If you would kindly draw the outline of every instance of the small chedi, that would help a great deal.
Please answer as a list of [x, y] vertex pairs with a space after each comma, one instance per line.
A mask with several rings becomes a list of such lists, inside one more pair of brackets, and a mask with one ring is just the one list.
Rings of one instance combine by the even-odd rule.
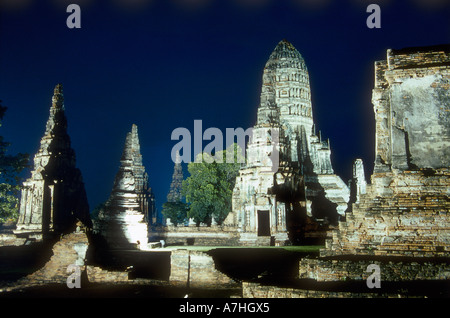
[[[167, 202], [172, 203], [181, 202], [183, 198], [182, 191], [182, 183], [184, 178], [183, 173], [183, 169], [181, 164], [181, 160], [180, 156], [179, 151], [177, 151], [173, 170], [172, 179], [167, 197]], [[167, 217], [166, 222], [167, 225], [172, 225], [171, 219]]]
[[167, 202], [176, 202], [181, 201], [183, 197], [181, 192], [182, 188], [182, 182], [184, 178], [183, 175], [183, 171], [181, 163], [181, 159], [178, 151], [177, 150], [176, 157], [174, 167], [171, 184], [170, 187], [169, 192], [167, 196]]
[[120, 163], [119, 171], [117, 172], [111, 194], [104, 207], [99, 213], [98, 218], [94, 225], [94, 231], [104, 237], [110, 249], [129, 249], [135, 248], [146, 249], [148, 241], [148, 224], [154, 222], [156, 217], [154, 197], [152, 190], [149, 186], [148, 176], [143, 165], [137, 126], [133, 124], [131, 132], [127, 134], [124, 148]]
[[65, 114], [63, 91], [63, 85], [59, 84], [55, 87], [50, 110], [50, 115], [46, 125], [45, 133], [41, 140], [39, 149], [34, 158], [34, 168], [29, 179], [24, 182], [20, 202], [20, 214], [16, 226], [15, 234], [19, 237], [26, 237], [32, 241], [40, 241], [53, 233], [63, 233], [73, 228], [78, 219], [88, 227], [92, 227], [87, 198], [80, 170], [76, 166], [75, 152], [71, 147], [71, 142], [67, 130], [67, 120]]
[[345, 214], [350, 193], [348, 186], [334, 173], [330, 158], [331, 152], [329, 140], [322, 140], [321, 135], [316, 133], [314, 122], [308, 71], [304, 59], [290, 42], [283, 40], [276, 46], [264, 68], [262, 89], [256, 124], [253, 128], [253, 136], [247, 147], [246, 154], [247, 161], [236, 180], [232, 201], [234, 217], [233, 223], [238, 226], [240, 234], [240, 244], [249, 245], [267, 245], [272, 243], [283, 245], [290, 240], [294, 244], [302, 241], [307, 223], [319, 220], [333, 223]]

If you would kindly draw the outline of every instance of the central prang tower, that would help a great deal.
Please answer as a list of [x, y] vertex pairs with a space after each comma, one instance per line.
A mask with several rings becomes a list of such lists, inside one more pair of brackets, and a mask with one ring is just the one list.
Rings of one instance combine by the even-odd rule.
[[252, 137], [247, 146], [246, 153], [247, 164], [240, 170], [240, 174], [237, 178], [233, 196], [234, 223], [239, 227], [241, 244], [253, 245], [282, 244], [301, 240], [305, 236], [304, 230], [306, 223], [318, 220], [326, 222], [336, 222], [340, 215], [344, 215], [349, 197], [349, 190], [346, 184], [334, 173], [330, 158], [331, 152], [329, 141], [323, 141], [320, 134], [316, 134], [313, 117], [309, 76], [305, 61], [301, 55], [289, 41], [281, 40], [270, 56], [264, 68], [260, 101], [257, 114], [257, 120], [252, 132]]
[[[273, 121], [276, 118], [278, 122], [282, 125], [290, 137], [295, 130], [300, 130], [302, 125], [307, 133], [311, 132], [314, 125], [312, 113], [311, 98], [309, 79], [308, 71], [304, 60], [300, 53], [296, 50], [292, 44], [283, 39], [277, 46], [270, 56], [265, 66], [263, 76], [263, 82], [257, 120], [257, 126]], [[291, 158], [294, 162], [298, 159], [296, 151], [292, 149]]]

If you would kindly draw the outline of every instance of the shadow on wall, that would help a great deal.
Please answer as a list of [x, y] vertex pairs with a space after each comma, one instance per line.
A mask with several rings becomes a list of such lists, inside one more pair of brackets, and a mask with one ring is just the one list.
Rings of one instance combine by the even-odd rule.
[[168, 280], [170, 275], [170, 251], [164, 252], [160, 252], [135, 250], [129, 249], [131, 250], [116, 250], [110, 249], [105, 239], [100, 235], [92, 235], [87, 253], [87, 264], [97, 266], [107, 270], [118, 271], [129, 271], [129, 279], [142, 278], [162, 280]]
[[0, 281], [14, 281], [30, 274], [36, 271], [43, 266], [49, 260], [52, 255], [52, 247], [55, 242], [47, 242], [45, 243], [36, 243], [31, 245], [15, 246], [10, 246], [0, 247]]
[[217, 248], [206, 253], [213, 257], [215, 268], [229, 277], [237, 281], [247, 280], [245, 281], [254, 280], [263, 277], [270, 277], [275, 279], [296, 278], [298, 275], [298, 269], [299, 260], [307, 255], [311, 255], [313, 253], [308, 253], [292, 252], [281, 249], [247, 248], [228, 249], [226, 248]]
[[[291, 177], [284, 177], [285, 182], [281, 185], [275, 184], [271, 191], [276, 194], [277, 201], [284, 203], [286, 208], [286, 221], [290, 244], [297, 245], [324, 244], [326, 232], [329, 225], [337, 225], [340, 216], [337, 212], [337, 204], [326, 198], [325, 189], [319, 184], [317, 174], [312, 174], [308, 175], [308, 182], [305, 184], [305, 177], [300, 174], [299, 169], [294, 169]], [[307, 208], [306, 206], [307, 200], [311, 200], [311, 216], [307, 216]], [[306, 187], [310, 195], [308, 196], [306, 192]]]

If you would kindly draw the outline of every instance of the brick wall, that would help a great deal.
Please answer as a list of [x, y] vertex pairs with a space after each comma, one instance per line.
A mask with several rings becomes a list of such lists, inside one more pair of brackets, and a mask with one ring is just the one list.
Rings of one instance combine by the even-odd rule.
[[384, 255], [390, 256], [445, 257], [450, 256], [450, 201], [447, 193], [450, 186], [450, 173], [446, 168], [430, 176], [424, 171], [414, 171], [398, 173], [389, 173], [390, 182], [386, 186], [392, 195], [377, 196], [376, 192], [380, 189], [374, 189], [377, 185], [370, 186], [366, 195], [362, 195], [359, 203], [353, 204], [353, 211], [346, 214], [346, 222], [340, 222], [339, 229], [332, 232], [332, 239], [327, 242], [326, 249], [321, 251], [321, 256], [349, 254]]
[[64, 235], [52, 247], [53, 254], [50, 259], [42, 268], [31, 274], [19, 280], [16, 285], [35, 285], [51, 283], [57, 283], [66, 284], [67, 278], [72, 272], [68, 270], [69, 265], [78, 265], [83, 269], [85, 254], [89, 243], [86, 233], [82, 230]]
[[299, 278], [309, 278], [318, 281], [336, 281], [359, 280], [366, 280], [372, 273], [372, 271], [366, 272], [368, 265], [375, 264], [380, 267], [380, 277], [381, 281], [403, 281], [426, 280], [443, 280], [450, 279], [450, 265], [446, 262], [436, 262], [426, 261], [420, 263], [416, 261], [409, 262], [403, 261], [389, 261], [367, 260], [351, 261], [353, 260], [335, 260], [313, 259], [304, 259], [299, 262]]
[[155, 227], [150, 230], [150, 235], [149, 242], [155, 241], [164, 240], [166, 245], [188, 245], [211, 246], [232, 246], [239, 245], [239, 237], [236, 229], [230, 229], [229, 227], [217, 226], [171, 226], [166, 227]]
[[87, 272], [88, 281], [92, 283], [113, 283], [128, 282], [129, 280], [128, 276], [128, 272], [120, 271], [111, 271], [103, 269], [99, 267], [89, 265], [85, 267]]
[[207, 254], [199, 251], [179, 250], [173, 250], [171, 257], [171, 264], [170, 283], [176, 285], [187, 286], [193, 288], [199, 287], [204, 288], [211, 288], [228, 286], [233, 287], [238, 286], [237, 283], [227, 276], [216, 269], [213, 258]]
[[242, 282], [242, 292], [243, 298], [347, 298], [354, 297], [352, 298], [393, 297], [398, 297], [398, 295], [383, 295], [368, 293], [361, 293], [338, 291], [331, 291], [313, 290], [294, 288], [289, 288], [273, 286], [267, 286], [256, 283]]

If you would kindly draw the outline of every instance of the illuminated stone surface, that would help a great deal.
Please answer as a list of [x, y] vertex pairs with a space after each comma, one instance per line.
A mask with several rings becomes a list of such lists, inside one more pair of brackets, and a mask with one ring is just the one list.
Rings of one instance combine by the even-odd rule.
[[349, 209], [351, 209], [352, 203], [359, 202], [360, 196], [366, 193], [367, 189], [367, 184], [365, 176], [364, 165], [362, 159], [356, 159], [353, 164], [353, 169], [352, 178], [350, 181], [350, 192], [351, 190], [349, 205]]
[[50, 115], [46, 125], [45, 133], [41, 140], [39, 149], [34, 158], [34, 167], [31, 177], [24, 182], [21, 194], [20, 211], [15, 233], [24, 236], [27, 232], [31, 240], [39, 240], [48, 233], [55, 232], [64, 232], [74, 225], [77, 219], [91, 227], [89, 208], [81, 173], [76, 167], [75, 153], [71, 146], [70, 138], [67, 132], [67, 121], [64, 110], [63, 86], [59, 84], [55, 87], [50, 110]]
[[322, 255], [349, 254], [362, 254], [400, 256], [450, 256], [450, 202], [449, 198], [450, 192], [450, 131], [450, 45], [437, 47], [414, 48], [401, 50], [388, 50], [386, 60], [375, 63], [376, 80], [372, 99], [374, 106], [376, 125], [376, 149], [375, 168], [365, 194], [361, 194], [346, 217], [346, 222], [341, 222]]
[[[450, 268], [448, 261], [450, 254], [450, 180], [448, 143], [449, 139], [450, 75], [450, 45], [435, 47], [411, 48], [400, 50], [388, 50], [386, 60], [375, 63], [376, 80], [373, 97], [376, 125], [375, 169], [371, 177], [371, 184], [366, 184], [362, 161], [356, 159], [351, 182], [352, 194], [344, 221], [339, 222], [339, 227], [331, 232], [332, 236], [318, 258], [305, 258], [299, 261], [299, 279], [312, 279], [316, 282], [332, 282], [337, 286], [359, 286], [363, 288], [352, 292], [311, 290], [274, 286], [243, 282], [243, 297], [409, 297], [413, 295], [437, 297], [448, 297], [448, 283]], [[366, 281], [372, 273], [366, 269], [372, 264], [379, 265], [381, 289], [365, 289]]]
[[142, 156], [140, 152], [140, 147], [137, 126], [133, 125], [131, 131], [127, 135], [118, 173], [116, 175], [111, 195], [106, 203], [105, 207], [99, 214], [98, 219], [95, 223], [95, 231], [103, 236], [111, 249], [119, 249], [138, 248], [143, 249], [147, 248], [148, 236], [148, 223], [152, 221], [155, 217], [154, 197], [151, 189], [148, 183], [148, 176], [142, 163]]
[[233, 194], [233, 205], [234, 223], [240, 228], [242, 244], [268, 244], [271, 236], [277, 244], [283, 244], [289, 240], [288, 233], [297, 231], [293, 228], [289, 228], [289, 224], [304, 223], [307, 216], [313, 219], [325, 219], [336, 220], [345, 213], [350, 192], [346, 184], [334, 173], [330, 158], [331, 153], [329, 141], [322, 139], [320, 133], [316, 134], [313, 117], [308, 70], [301, 54], [288, 41], [283, 40], [276, 46], [264, 68], [262, 89], [256, 124], [253, 128], [253, 137], [246, 150], [247, 164], [240, 171]]

